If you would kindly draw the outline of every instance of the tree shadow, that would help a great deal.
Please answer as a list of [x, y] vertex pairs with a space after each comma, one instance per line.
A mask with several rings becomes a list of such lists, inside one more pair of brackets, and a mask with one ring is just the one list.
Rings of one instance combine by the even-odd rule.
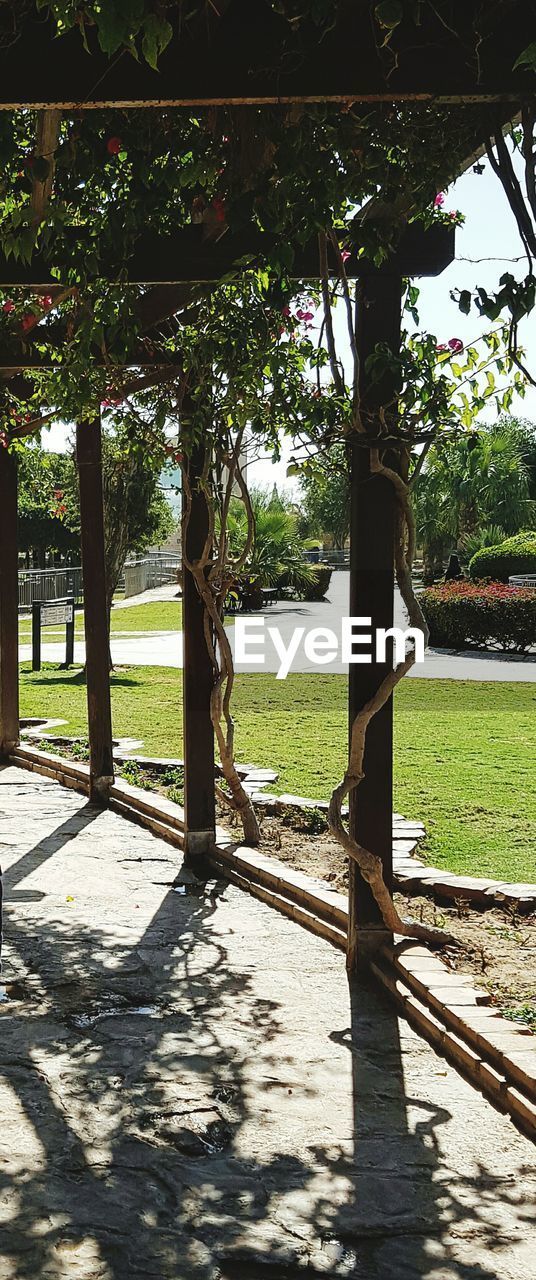
[[[0, 1203], [3, 1207], [3, 1277], [77, 1275], [105, 1280], [170, 1280], [192, 1276], [207, 1280], [246, 1280], [341, 1276], [364, 1280], [406, 1280], [426, 1276], [462, 1280], [500, 1280], [505, 1231], [494, 1221], [501, 1178], [483, 1162], [476, 1178], [469, 1168], [445, 1169], [441, 1135], [451, 1122], [450, 1110], [430, 1100], [418, 1077], [406, 1085], [398, 1017], [373, 989], [353, 982], [347, 1005], [341, 960], [328, 947], [244, 896], [240, 937], [231, 908], [239, 892], [218, 881], [175, 888], [175, 852], [168, 846], [113, 815], [118, 849], [103, 852], [98, 916], [89, 923], [83, 910], [66, 918], [52, 908], [44, 921], [37, 903], [7, 909], [6, 934], [22, 979], [22, 999], [2, 1016], [3, 1074], [11, 1097], [0, 1134]], [[85, 805], [23, 856], [5, 880], [16, 885], [46, 856], [52, 858], [99, 817], [103, 829], [113, 818]], [[124, 870], [124, 899], [118, 903], [104, 881], [107, 857], [131, 868], [133, 844], [144, 857], [144, 878], [131, 885], [132, 870]], [[144, 930], [136, 922], [136, 900], [145, 885], [156, 907]], [[514, 1184], [500, 1187], [503, 1206], [520, 1204], [523, 1190]], [[463, 1258], [465, 1233], [479, 1237], [471, 1257]], [[99, 857], [99, 824], [91, 829], [92, 857]], [[280, 959], [286, 945], [296, 964]]]

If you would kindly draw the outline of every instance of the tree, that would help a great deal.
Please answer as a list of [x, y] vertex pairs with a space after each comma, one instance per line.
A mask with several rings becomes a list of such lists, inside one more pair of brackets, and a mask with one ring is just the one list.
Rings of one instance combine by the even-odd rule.
[[[176, 527], [173, 512], [159, 484], [160, 467], [138, 448], [127, 447], [121, 428], [105, 431], [103, 437], [103, 481], [105, 516], [105, 550], [109, 609], [116, 591], [126, 557], [129, 552], [143, 552], [147, 547], [163, 543]], [[38, 553], [43, 564], [45, 552], [56, 552], [71, 558], [80, 556], [80, 517], [76, 466], [72, 454], [49, 453], [34, 442], [21, 452], [19, 463], [19, 543], [21, 550]]]
[[491, 428], [491, 432], [507, 432], [519, 445], [522, 458], [528, 472], [530, 499], [536, 503], [536, 424], [527, 419], [507, 414], [502, 414]]
[[141, 448], [131, 447], [124, 437], [124, 432], [119, 428], [114, 433], [106, 432], [103, 437], [103, 480], [106, 575], [109, 612], [117, 588], [128, 552], [142, 552], [148, 547], [164, 542], [175, 529], [175, 520], [170, 506], [159, 485], [160, 468], [154, 465]]
[[[237, 585], [245, 596], [255, 596], [262, 587], [273, 587], [281, 583], [299, 592], [308, 588], [314, 582], [315, 572], [312, 566], [305, 561], [303, 554], [303, 542], [299, 535], [297, 514], [291, 505], [274, 492], [260, 488], [251, 489], [250, 495], [251, 507], [254, 519], [253, 543], [245, 561]], [[231, 504], [228, 520], [229, 540], [233, 556], [239, 556], [248, 536], [248, 523], [244, 505], [235, 499]]]
[[304, 509], [310, 523], [312, 533], [331, 536], [335, 548], [342, 550], [348, 538], [350, 529], [350, 492], [349, 473], [346, 453], [342, 445], [334, 445], [330, 451], [318, 456], [314, 466], [304, 473], [301, 479], [301, 486], [304, 497]]
[[437, 574], [449, 544], [463, 552], [466, 541], [474, 548], [476, 535], [485, 529], [500, 528], [506, 535], [515, 533], [531, 523], [533, 505], [531, 500], [529, 471], [523, 455], [523, 444], [516, 430], [512, 429], [507, 419], [502, 419], [492, 428], [485, 428], [433, 445], [415, 486], [415, 508], [417, 533], [423, 544], [425, 581], [432, 581]]
[[30, 446], [20, 452], [18, 467], [19, 497], [19, 549], [44, 569], [47, 552], [73, 562], [80, 556], [80, 543], [76, 508], [73, 512], [73, 460], [67, 455], [43, 451], [34, 441]]

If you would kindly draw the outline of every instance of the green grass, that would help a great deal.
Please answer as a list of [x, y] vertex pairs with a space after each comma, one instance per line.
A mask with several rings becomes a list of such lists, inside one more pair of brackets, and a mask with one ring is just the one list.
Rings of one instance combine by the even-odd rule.
[[[178, 631], [182, 626], [182, 601], [174, 600], [155, 602], [112, 610], [111, 619], [111, 632], [121, 632]], [[42, 644], [56, 642], [64, 637], [65, 632], [64, 628], [44, 628], [42, 634]], [[31, 619], [22, 619], [19, 624], [19, 639], [21, 643], [29, 643], [31, 639]], [[84, 623], [82, 610], [76, 612], [75, 623], [75, 635], [80, 638], [84, 636]]]
[[[536, 688], [528, 684], [437, 681], [416, 678], [405, 681], [397, 693], [395, 717], [395, 808], [409, 817], [421, 819], [427, 828], [426, 852], [431, 862], [458, 872], [513, 880], [536, 879], [534, 852], [536, 842], [534, 726], [536, 722]], [[234, 703], [238, 759], [279, 770], [278, 790], [325, 799], [343, 771], [346, 724], [346, 680], [342, 675], [293, 675], [283, 682], [270, 675], [250, 674], [237, 676]], [[111, 677], [115, 735], [142, 737], [145, 751], [162, 756], [182, 756], [182, 706], [180, 672], [163, 668], [129, 668]], [[86, 733], [85, 686], [80, 675], [47, 668], [32, 674], [26, 665], [22, 678], [20, 714], [65, 717], [70, 734]]]

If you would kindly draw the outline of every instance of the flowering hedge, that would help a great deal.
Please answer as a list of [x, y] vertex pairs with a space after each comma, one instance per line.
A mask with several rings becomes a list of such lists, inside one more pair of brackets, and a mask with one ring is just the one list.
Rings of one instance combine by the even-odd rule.
[[420, 600], [430, 631], [430, 645], [458, 649], [475, 646], [479, 648], [495, 646], [521, 653], [536, 644], [536, 590], [511, 587], [499, 582], [480, 584], [465, 581], [450, 583], [423, 591]]

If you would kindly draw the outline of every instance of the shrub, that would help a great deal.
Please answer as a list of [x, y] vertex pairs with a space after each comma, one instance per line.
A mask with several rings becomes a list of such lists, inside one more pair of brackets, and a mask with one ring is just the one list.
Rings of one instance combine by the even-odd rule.
[[324, 598], [329, 588], [332, 574], [332, 570], [330, 566], [319, 563], [311, 566], [314, 579], [300, 594], [303, 599], [307, 601], [319, 601]]
[[469, 565], [470, 576], [474, 580], [490, 578], [494, 581], [507, 583], [510, 576], [517, 574], [536, 574], [536, 531], [524, 531], [494, 546], [481, 549], [472, 558]]
[[432, 587], [422, 592], [419, 598], [430, 630], [430, 643], [436, 646], [457, 649], [471, 647], [483, 648], [494, 646], [521, 653], [536, 643], [536, 590], [511, 587], [499, 582], [478, 585], [470, 582], [452, 582], [438, 587]]

